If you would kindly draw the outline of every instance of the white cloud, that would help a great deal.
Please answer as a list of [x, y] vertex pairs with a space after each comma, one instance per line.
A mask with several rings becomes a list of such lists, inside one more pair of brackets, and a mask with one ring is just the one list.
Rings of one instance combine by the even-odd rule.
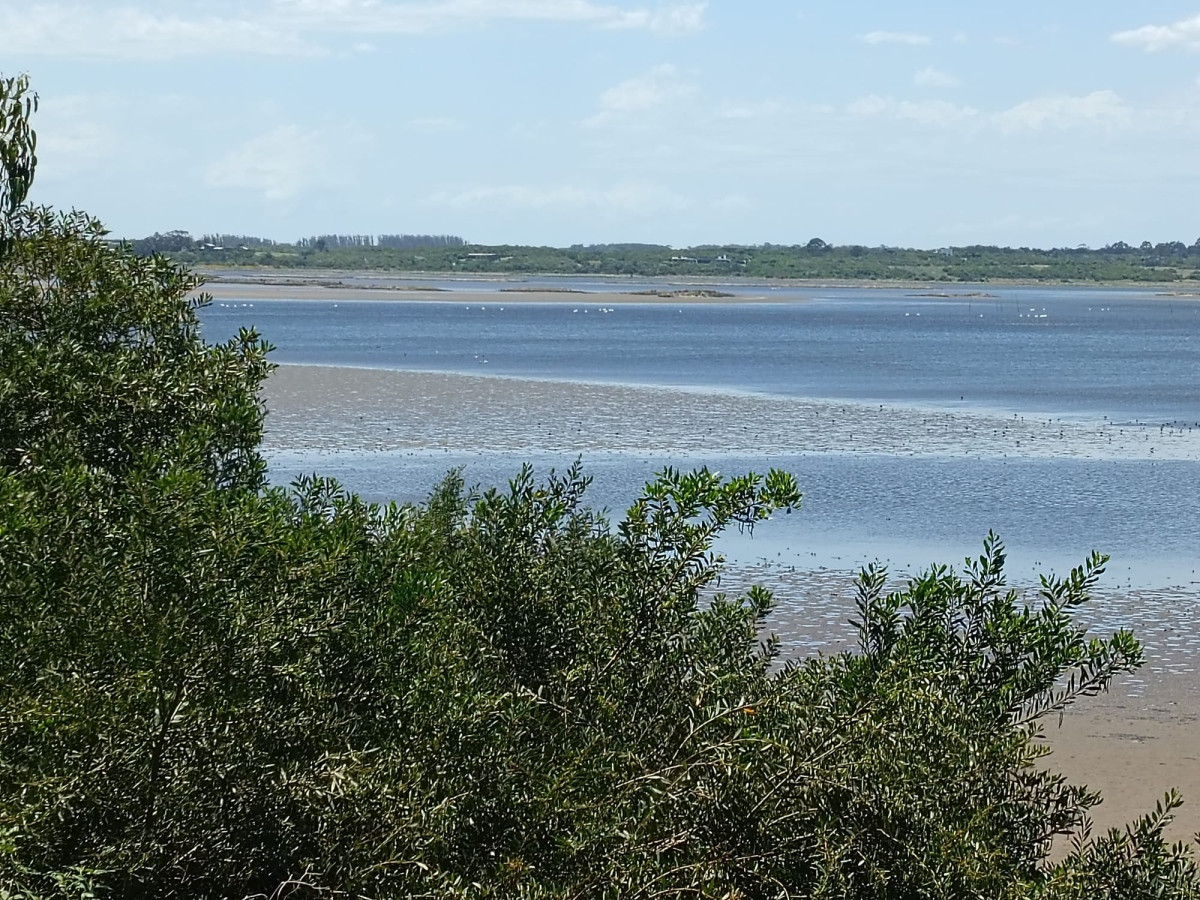
[[860, 117], [870, 117], [880, 115], [888, 111], [890, 105], [895, 102], [877, 95], [873, 94], [856, 99], [848, 105], [847, 112], [853, 116]]
[[550, 186], [506, 185], [471, 188], [459, 191], [435, 193], [426, 199], [426, 204], [459, 208], [497, 205], [544, 210], [554, 208], [634, 215], [646, 215], [666, 211], [681, 211], [690, 204], [679, 195], [661, 186], [642, 182], [626, 182], [604, 188], [563, 185]]
[[1134, 111], [1113, 91], [1103, 90], [1080, 96], [1052, 95], [1034, 98], [1007, 109], [984, 116], [976, 108], [940, 100], [911, 101], [873, 94], [858, 98], [845, 107], [845, 112], [855, 119], [880, 118], [912, 122], [920, 125], [943, 127], [969, 122], [985, 123], [1006, 134], [1037, 131], [1049, 128], [1063, 130], [1083, 126], [1099, 126], [1112, 128], [1125, 125], [1133, 119]]
[[706, 3], [690, 4], [655, 11], [639, 10], [622, 13], [605, 25], [612, 28], [643, 28], [660, 34], [683, 34], [703, 30]]
[[914, 121], [920, 124], [942, 126], [973, 118], [978, 114], [977, 110], [971, 107], [938, 100], [928, 101], [901, 101], [896, 107], [895, 115], [898, 119]]
[[669, 64], [663, 64], [642, 75], [627, 80], [605, 91], [600, 98], [601, 107], [606, 110], [619, 111], [644, 110], [652, 108], [687, 94], [692, 88], [680, 81], [676, 68]]
[[652, 10], [644, 8], [630, 10], [589, 0], [427, 0], [423, 2], [390, 2], [386, 0], [271, 0], [275, 11], [286, 16], [305, 30], [335, 30], [359, 32], [416, 34], [459, 27], [472, 27], [503, 20], [578, 23], [607, 28], [642, 29], [663, 33], [677, 33], [699, 30], [704, 26], [705, 3], [682, 4]]
[[1086, 124], [1117, 125], [1126, 122], [1131, 116], [1131, 110], [1115, 92], [1103, 89], [1083, 96], [1055, 95], [1036, 98], [1017, 105], [993, 116], [993, 121], [1002, 131], [1011, 132], [1038, 130], [1048, 126], [1063, 129]]
[[883, 116], [903, 121], [910, 121], [929, 126], [944, 126], [971, 119], [978, 115], [978, 110], [968, 106], [963, 106], [940, 100], [916, 101], [898, 101], [893, 98], [876, 95], [868, 95], [854, 101], [847, 106], [847, 112], [852, 116], [859, 118], [867, 118]]
[[591, 126], [602, 125], [619, 115], [648, 111], [687, 97], [695, 91], [695, 86], [682, 78], [675, 66], [668, 64], [662, 64], [604, 91], [599, 98], [600, 111], [586, 120], [585, 124]]
[[1180, 47], [1190, 50], [1200, 50], [1200, 14], [1191, 18], [1178, 21], [1170, 25], [1148, 25], [1135, 29], [1115, 33], [1110, 37], [1113, 42], [1137, 46], [1147, 51], [1156, 51], [1174, 47]]
[[39, 179], [55, 178], [101, 168], [117, 154], [119, 143], [117, 131], [111, 120], [118, 111], [120, 104], [108, 97], [92, 95], [70, 95], [59, 97], [48, 97], [39, 107], [37, 127], [38, 133]]
[[961, 82], [955, 76], [932, 67], [927, 67], [915, 73], [914, 80], [915, 85], [926, 87], [945, 88], [958, 86]]
[[279, 127], [255, 137], [232, 149], [207, 167], [204, 182], [211, 187], [255, 191], [272, 201], [285, 201], [314, 186], [327, 186], [343, 182], [345, 166], [336, 164], [335, 154], [330, 150], [326, 134], [319, 131], [305, 131], [294, 125]]
[[907, 32], [873, 31], [862, 35], [861, 40], [870, 45], [887, 44], [926, 45], [931, 44], [931, 38], [925, 34]]
[[[420, 3], [391, 0], [258, 0], [240, 5], [167, 0], [156, 5], [131, 3], [120, 6], [79, 2], [50, 2], [33, 5], [0, 0], [0, 52], [56, 57], [153, 60], [220, 54], [305, 56], [328, 54], [325, 42], [332, 33], [377, 37], [388, 34], [419, 34], [512, 21], [572, 24], [611, 29], [636, 29], [662, 34], [688, 33], [703, 29], [706, 3], [630, 9], [589, 0], [426, 0]], [[361, 52], [366, 45], [358, 41], [354, 47]]]
[[239, 53], [261, 55], [315, 55], [324, 52], [299, 34], [266, 20], [203, 15], [190, 18], [129, 7], [101, 8], [91, 5], [41, 4], [31, 7], [9, 3], [0, 5], [0, 51], [46, 56], [98, 59], [145, 59], [154, 60], [225, 53]]

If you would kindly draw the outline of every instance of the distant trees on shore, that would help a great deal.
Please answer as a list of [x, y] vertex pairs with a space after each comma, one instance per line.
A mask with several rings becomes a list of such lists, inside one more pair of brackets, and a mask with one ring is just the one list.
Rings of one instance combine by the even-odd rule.
[[239, 234], [205, 234], [198, 238], [183, 230], [174, 230], [133, 240], [128, 243], [136, 255], [147, 256], [157, 253], [180, 255], [192, 253], [233, 253], [250, 250], [295, 250], [324, 252], [329, 250], [370, 248], [407, 249], [461, 247], [466, 245], [462, 238], [450, 235], [392, 234], [370, 235], [349, 235], [329, 234], [298, 239], [294, 244], [282, 243], [271, 239]]
[[373, 235], [335, 235], [331, 234], [299, 239], [295, 245], [298, 249], [324, 251], [348, 248], [361, 249], [365, 248], [412, 249], [443, 247], [461, 247], [466, 244], [461, 237], [446, 235], [389, 234]]
[[207, 235], [195, 240], [187, 232], [172, 231], [131, 242], [136, 254], [164, 253], [185, 264], [388, 270], [460, 273], [596, 275], [659, 277], [772, 278], [938, 282], [1040, 281], [1053, 282], [1171, 282], [1200, 280], [1200, 239], [1190, 245], [1179, 241], [1134, 245], [1119, 241], [1095, 250], [1085, 247], [1040, 249], [977, 245], [931, 249], [829, 244], [818, 237], [797, 245], [708, 245], [682, 249], [662, 245], [631, 243], [575, 245], [565, 248], [470, 244], [453, 235], [322, 235], [303, 238], [291, 244], [238, 235]]

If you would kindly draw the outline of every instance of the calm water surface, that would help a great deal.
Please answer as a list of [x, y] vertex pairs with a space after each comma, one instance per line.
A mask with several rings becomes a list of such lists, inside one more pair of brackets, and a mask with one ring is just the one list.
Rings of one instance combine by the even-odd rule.
[[[203, 311], [206, 338], [220, 341], [242, 325], [255, 325], [276, 347], [276, 362], [484, 374], [757, 392], [889, 406], [954, 408], [1116, 423], [1132, 428], [1200, 428], [1200, 302], [1140, 290], [988, 288], [993, 297], [921, 297], [911, 290], [802, 290], [738, 284], [733, 290], [747, 297], [779, 294], [804, 303], [606, 304], [584, 294], [566, 295], [563, 304], [515, 303], [500, 293], [484, 304], [438, 293], [436, 302], [225, 301]], [[805, 510], [763, 526], [752, 541], [735, 535], [726, 545], [731, 557], [791, 560], [846, 569], [876, 557], [902, 568], [974, 554], [989, 527], [1000, 532], [1009, 546], [1013, 575], [1027, 581], [1046, 569], [1064, 570], [1094, 548], [1113, 554], [1110, 584], [1133, 586], [1192, 585], [1200, 543], [1200, 460], [1022, 459], [1017, 448], [1008, 460], [890, 456], [859, 452], [731, 458], [725, 448], [713, 446], [711, 454], [682, 456], [589, 453], [584, 460], [595, 479], [593, 502], [620, 511], [661, 466], [707, 464], [728, 472], [778, 465], [796, 473], [806, 494]], [[516, 470], [522, 458], [477, 454], [464, 447], [461, 452], [401, 454], [274, 454], [273, 477], [284, 482], [304, 471], [324, 471], [375, 498], [420, 499], [445, 469], [463, 465], [469, 481], [500, 484]], [[566, 466], [571, 460], [533, 453], [538, 467]]]
[[[637, 304], [602, 305], [582, 294], [560, 304], [514, 303], [498, 293], [494, 302], [272, 302], [216, 304], [204, 313], [210, 339], [226, 337], [242, 324], [254, 324], [277, 346], [276, 361], [744, 390], [867, 402], [970, 407], [1160, 422], [1200, 420], [1200, 302], [1141, 291], [994, 289], [995, 298], [930, 298], [893, 290], [775, 291], [778, 296], [812, 297], [799, 303]], [[769, 286], [759, 286], [757, 295], [773, 293]]]

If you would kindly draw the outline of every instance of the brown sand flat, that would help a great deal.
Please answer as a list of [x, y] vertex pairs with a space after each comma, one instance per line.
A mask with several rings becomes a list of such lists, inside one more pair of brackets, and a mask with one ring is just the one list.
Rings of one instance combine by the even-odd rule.
[[[366, 452], [392, 450], [534, 451], [633, 450], [659, 451], [844, 452], [858, 448], [872, 453], [998, 455], [1012, 452], [1018, 440], [1022, 456], [1110, 458], [1200, 459], [1200, 437], [1111, 426], [870, 406], [770, 396], [446, 374], [282, 365], [268, 380], [262, 393], [269, 411], [265, 443], [269, 449]], [[1124, 824], [1151, 810], [1168, 788], [1179, 787], [1187, 801], [1170, 833], [1185, 839], [1200, 829], [1200, 687], [1194, 667], [1200, 639], [1194, 627], [1200, 603], [1195, 591], [1182, 588], [1102, 598], [1091, 604], [1098, 632], [1111, 631], [1113, 611], [1146, 643], [1148, 663], [1142, 671], [1117, 683], [1112, 693], [1084, 700], [1069, 710], [1060, 729], [1056, 718], [1046, 723], [1046, 736], [1055, 751], [1046, 764], [1098, 790], [1107, 798], [1093, 816], [1097, 829]], [[845, 649], [853, 638], [846, 624], [853, 610], [853, 573], [774, 565], [729, 572], [726, 589], [737, 590], [739, 581], [761, 583], [775, 591], [781, 603], [772, 623], [791, 656]]]
[[[1145, 611], [1143, 617], [1132, 616], [1121, 624], [1132, 629], [1145, 648], [1146, 662], [1141, 670], [1117, 679], [1109, 692], [1083, 699], [1067, 709], [1060, 725], [1057, 714], [1044, 720], [1043, 741], [1053, 749], [1043, 764], [1074, 782], [1099, 790], [1105, 801], [1092, 811], [1093, 834], [1128, 824], [1151, 810], [1169, 788], [1178, 788], [1186, 801], [1168, 830], [1172, 840], [1190, 840], [1200, 829], [1200, 681], [1196, 676], [1198, 636], [1192, 638], [1200, 596], [1186, 589], [1136, 590], [1117, 595], [1101, 590], [1080, 613], [1081, 623], [1106, 636], [1112, 627], [1095, 622], [1114, 607]], [[733, 594], [755, 583], [771, 589], [779, 602], [768, 623], [781, 640], [783, 659], [853, 649], [855, 636], [848, 622], [854, 615], [854, 572], [831, 570], [806, 570], [796, 564], [737, 565], [723, 579], [722, 589]], [[1037, 592], [1031, 588], [1025, 591], [1025, 602], [1037, 603]], [[902, 586], [903, 577], [890, 579], [888, 591]]]
[[[1138, 672], [1117, 679], [1109, 692], [1083, 699], [1067, 709], [1060, 725], [1057, 714], [1044, 719], [1043, 742], [1053, 749], [1043, 765], [1066, 776], [1071, 782], [1099, 790], [1105, 801], [1092, 811], [1093, 834], [1124, 826], [1151, 810], [1169, 788], [1177, 788], [1186, 800], [1169, 829], [1171, 840], [1190, 840], [1200, 829], [1200, 683], [1195, 676], [1196, 641], [1182, 641], [1150, 615], [1126, 623], [1145, 645], [1146, 663]], [[837, 653], [855, 648], [855, 636], [848, 622], [855, 614], [854, 572], [828, 569], [807, 570], [796, 564], [736, 565], [723, 577], [721, 589], [733, 595], [755, 583], [772, 590], [778, 603], [768, 622], [780, 641], [782, 659], [799, 659], [814, 653]], [[1199, 596], [1181, 589], [1131, 591], [1119, 596], [1099, 592], [1081, 612], [1082, 623], [1094, 625], [1087, 617], [1118, 603], [1124, 608], [1163, 608], [1178, 613], [1178, 625], [1194, 622]], [[893, 577], [887, 590], [900, 589], [904, 577]], [[1026, 590], [1025, 602], [1037, 603], [1036, 590]], [[1106, 636], [1112, 629], [1101, 626], [1094, 630]]]
[[1124, 685], [1117, 685], [1110, 694], [1085, 700], [1065, 714], [1061, 728], [1055, 719], [1047, 724], [1045, 736], [1053, 751], [1046, 764], [1076, 782], [1100, 791], [1105, 801], [1092, 812], [1095, 833], [1126, 824], [1152, 810], [1170, 787], [1178, 789], [1186, 802], [1167, 831], [1173, 840], [1191, 840], [1200, 830], [1200, 724], [1196, 719], [1200, 703], [1190, 679], [1165, 680], [1139, 697], [1128, 699]]

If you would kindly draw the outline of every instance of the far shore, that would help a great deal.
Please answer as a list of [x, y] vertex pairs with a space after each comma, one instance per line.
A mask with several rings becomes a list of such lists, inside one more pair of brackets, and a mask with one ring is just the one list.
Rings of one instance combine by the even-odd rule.
[[[1163, 300], [1200, 300], [1200, 289], [1182, 288], [1171, 282], [1052, 282], [1033, 280], [999, 280], [977, 283], [901, 280], [809, 279], [735, 280], [699, 277], [677, 278], [588, 275], [527, 274], [464, 275], [442, 272], [401, 272], [374, 270], [322, 270], [215, 268], [196, 270], [205, 281], [200, 290], [218, 300], [274, 300], [478, 302], [489, 300], [517, 303], [566, 303], [576, 301], [603, 303], [797, 303], [808, 299], [793, 292], [841, 289], [912, 291], [912, 296], [951, 301], [989, 299], [988, 289], [1011, 287], [1082, 288], [1150, 291]], [[606, 287], [602, 290], [582, 290], [572, 286], [581, 278]], [[726, 289], [751, 287], [751, 294], [731, 294]], [[529, 279], [543, 279], [545, 284], [529, 285]], [[432, 282], [453, 283], [453, 288], [440, 287]], [[498, 282], [506, 285], [498, 289], [490, 286]], [[780, 297], [779, 290], [792, 292]]]

